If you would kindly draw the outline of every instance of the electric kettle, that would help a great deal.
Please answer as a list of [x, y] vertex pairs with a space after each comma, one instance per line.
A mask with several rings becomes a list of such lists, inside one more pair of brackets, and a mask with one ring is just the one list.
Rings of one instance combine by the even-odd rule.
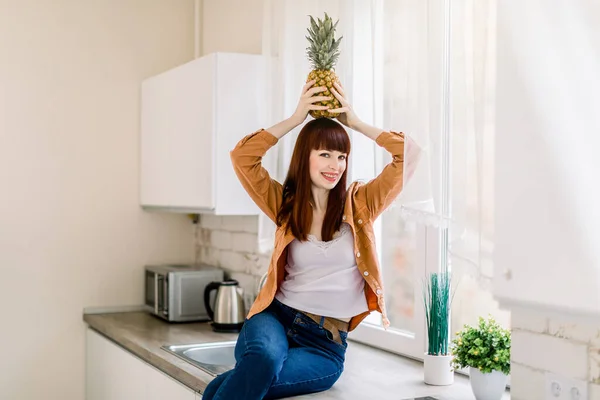
[[[208, 315], [213, 322], [211, 324], [214, 331], [219, 332], [240, 332], [245, 320], [245, 309], [242, 294], [242, 290], [236, 280], [228, 280], [221, 282], [211, 282], [205, 287], [204, 296], [204, 302]], [[213, 309], [210, 303], [210, 295], [213, 290], [217, 290]]]

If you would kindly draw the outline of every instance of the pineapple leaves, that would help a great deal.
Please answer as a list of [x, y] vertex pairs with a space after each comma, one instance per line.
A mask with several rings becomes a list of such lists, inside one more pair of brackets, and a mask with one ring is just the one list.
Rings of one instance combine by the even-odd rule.
[[322, 21], [319, 17], [317, 21], [310, 15], [310, 26], [307, 30], [309, 35], [305, 37], [309, 41], [310, 45], [306, 50], [306, 54], [314, 69], [325, 70], [329, 70], [333, 68], [339, 57], [339, 47], [342, 37], [336, 40], [334, 36], [339, 20], [334, 23], [330, 17], [325, 12], [325, 17]]
[[325, 20], [324, 29], [326, 31], [331, 31], [332, 26], [331, 19], [327, 19]]
[[311, 15], [310, 17], [312, 29], [313, 32], [317, 32], [319, 29], [319, 28], [314, 19]]

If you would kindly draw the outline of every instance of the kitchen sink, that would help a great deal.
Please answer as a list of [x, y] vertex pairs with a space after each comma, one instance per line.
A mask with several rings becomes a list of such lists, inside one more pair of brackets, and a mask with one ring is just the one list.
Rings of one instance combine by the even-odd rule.
[[236, 341], [226, 341], [224, 342], [217, 342], [197, 344], [162, 346], [161, 348], [171, 353], [210, 374], [210, 375], [215, 376], [234, 368], [235, 362], [234, 352]]

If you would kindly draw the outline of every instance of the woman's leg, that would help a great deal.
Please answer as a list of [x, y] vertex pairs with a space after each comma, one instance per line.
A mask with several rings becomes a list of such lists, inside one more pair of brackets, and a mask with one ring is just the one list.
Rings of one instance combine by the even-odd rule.
[[278, 377], [287, 356], [289, 346], [284, 326], [273, 313], [266, 311], [254, 316], [246, 321], [238, 338], [235, 351], [236, 365], [234, 369], [214, 379], [208, 386], [203, 395], [203, 400], [262, 400], [272, 384]]
[[208, 400], [213, 399], [217, 391], [220, 387], [223, 382], [234, 370], [230, 370], [223, 373], [215, 377], [207, 386], [202, 395], [202, 400], [206, 399]]
[[305, 394], [324, 391], [332, 387], [341, 375], [343, 371], [343, 363], [330, 355], [315, 348], [305, 347], [298, 347], [289, 350], [287, 359], [284, 364], [277, 381], [273, 383], [264, 399], [280, 399]]
[[[295, 312], [288, 335], [290, 346], [287, 358], [277, 379], [270, 387], [265, 399], [276, 399], [290, 397], [305, 394], [324, 391], [332, 387], [342, 374], [347, 346], [347, 331], [337, 331], [338, 335], [334, 335], [330, 330], [324, 328], [325, 320], [317, 323], [303, 313]], [[281, 306], [282, 311], [287, 307]]]

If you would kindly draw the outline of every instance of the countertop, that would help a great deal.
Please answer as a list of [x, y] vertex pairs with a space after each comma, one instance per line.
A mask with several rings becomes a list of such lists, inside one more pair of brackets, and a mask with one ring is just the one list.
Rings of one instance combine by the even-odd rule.
[[[170, 324], [145, 312], [119, 312], [121, 313], [84, 314], [83, 319], [91, 328], [105, 336], [131, 353], [197, 392], [202, 393], [207, 385], [213, 377], [200, 369], [162, 349], [162, 345], [177, 345], [236, 340], [238, 334], [214, 333], [208, 323], [188, 323]], [[423, 383], [422, 363], [380, 350], [349, 340], [344, 373], [330, 390], [316, 394], [294, 397], [300, 399], [314, 398], [332, 400], [366, 399], [391, 400], [409, 399], [421, 396], [433, 396], [440, 400], [467, 400], [474, 399], [466, 377], [457, 375], [453, 385], [444, 387], [429, 386]]]

